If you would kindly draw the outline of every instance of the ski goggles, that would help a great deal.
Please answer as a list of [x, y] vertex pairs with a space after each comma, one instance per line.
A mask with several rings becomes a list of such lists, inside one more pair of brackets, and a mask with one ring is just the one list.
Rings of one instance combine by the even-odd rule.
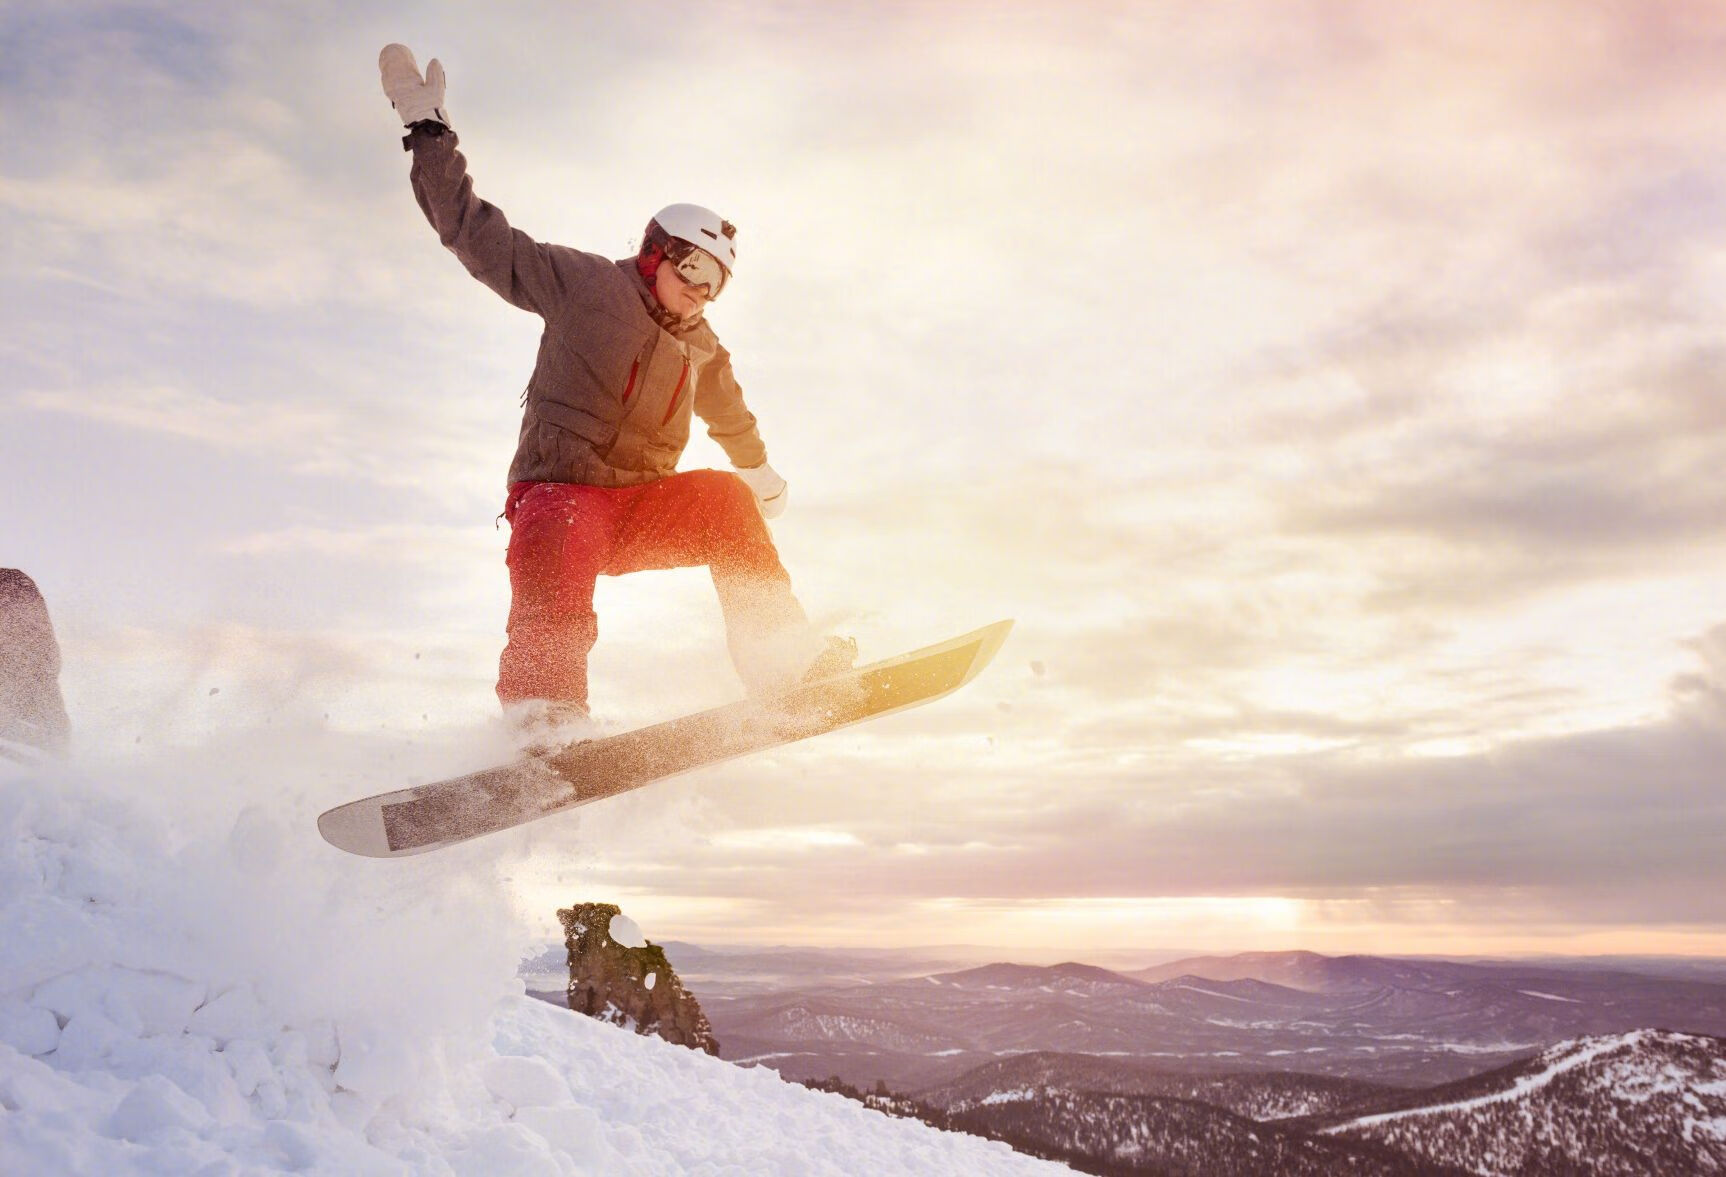
[[726, 273], [723, 266], [714, 255], [696, 245], [672, 237], [665, 247], [665, 255], [684, 282], [692, 286], [705, 288], [708, 300], [717, 299], [726, 282]]

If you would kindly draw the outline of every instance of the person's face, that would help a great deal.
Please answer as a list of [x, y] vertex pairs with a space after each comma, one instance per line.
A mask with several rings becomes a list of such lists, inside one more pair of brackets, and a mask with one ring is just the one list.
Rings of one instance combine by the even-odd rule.
[[655, 290], [661, 304], [668, 310], [682, 318], [688, 318], [700, 312], [709, 300], [704, 287], [691, 285], [685, 281], [674, 265], [668, 260], [661, 260], [657, 269]]

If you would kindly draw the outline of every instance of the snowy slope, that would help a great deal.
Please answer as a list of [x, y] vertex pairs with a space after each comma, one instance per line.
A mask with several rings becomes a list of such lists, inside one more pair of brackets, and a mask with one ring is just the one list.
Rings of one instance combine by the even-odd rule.
[[1524, 1062], [1428, 1092], [1405, 1096], [1406, 1105], [1370, 1114], [1335, 1117], [1324, 1130], [1333, 1134], [1382, 1144], [1414, 1156], [1460, 1165], [1476, 1173], [1511, 1175], [1584, 1173], [1610, 1175], [1726, 1173], [1726, 1039], [1658, 1030], [1563, 1042]]
[[[514, 971], [523, 945], [539, 935], [509, 909], [501, 874], [524, 840], [388, 864], [348, 858], [320, 843], [310, 819], [340, 781], [400, 775], [399, 751], [357, 750], [324, 735], [308, 757], [304, 733], [261, 748], [257, 740], [101, 769], [34, 768], [0, 762], [0, 1174], [45, 1174], [513, 1174], [840, 1173], [1025, 1174], [1064, 1170], [992, 1143], [882, 1116], [859, 1105], [528, 1000]], [[327, 780], [288, 767], [327, 759]]]

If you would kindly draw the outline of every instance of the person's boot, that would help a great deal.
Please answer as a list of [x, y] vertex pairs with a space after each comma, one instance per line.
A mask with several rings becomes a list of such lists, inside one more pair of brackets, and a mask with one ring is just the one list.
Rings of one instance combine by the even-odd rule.
[[858, 651], [857, 641], [853, 638], [830, 635], [825, 637], [823, 649], [807, 669], [800, 680], [802, 684], [812, 683], [851, 670], [855, 663]]
[[532, 757], [549, 756], [592, 738], [598, 733], [586, 707], [570, 701], [539, 699], [525, 699], [504, 705], [504, 719], [512, 730], [522, 755]]

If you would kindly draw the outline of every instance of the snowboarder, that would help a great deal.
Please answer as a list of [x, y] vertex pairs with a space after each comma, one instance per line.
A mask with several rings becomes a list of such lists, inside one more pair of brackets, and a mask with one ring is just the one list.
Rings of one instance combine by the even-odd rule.
[[[817, 635], [799, 606], [766, 524], [787, 505], [786, 483], [769, 464], [760, 433], [704, 310], [728, 288], [736, 262], [736, 229], [709, 209], [674, 203], [650, 219], [636, 256], [620, 260], [539, 242], [510, 226], [498, 208], [476, 196], [444, 105], [446, 76], [435, 58], [422, 75], [409, 49], [392, 43], [379, 54], [383, 89], [406, 126], [413, 192], [428, 220], [470, 273], [508, 301], [546, 321], [536, 365], [522, 398], [524, 413], [503, 513], [512, 527], [507, 553], [512, 599], [496, 690], [507, 716], [536, 736], [576, 726], [588, 716], [587, 659], [599, 633], [592, 602], [597, 575], [708, 565], [724, 616], [731, 659], [750, 694], [763, 695], [849, 668], [857, 653], [853, 640]], [[701, 416], [736, 471], [676, 471], [695, 414]]]

